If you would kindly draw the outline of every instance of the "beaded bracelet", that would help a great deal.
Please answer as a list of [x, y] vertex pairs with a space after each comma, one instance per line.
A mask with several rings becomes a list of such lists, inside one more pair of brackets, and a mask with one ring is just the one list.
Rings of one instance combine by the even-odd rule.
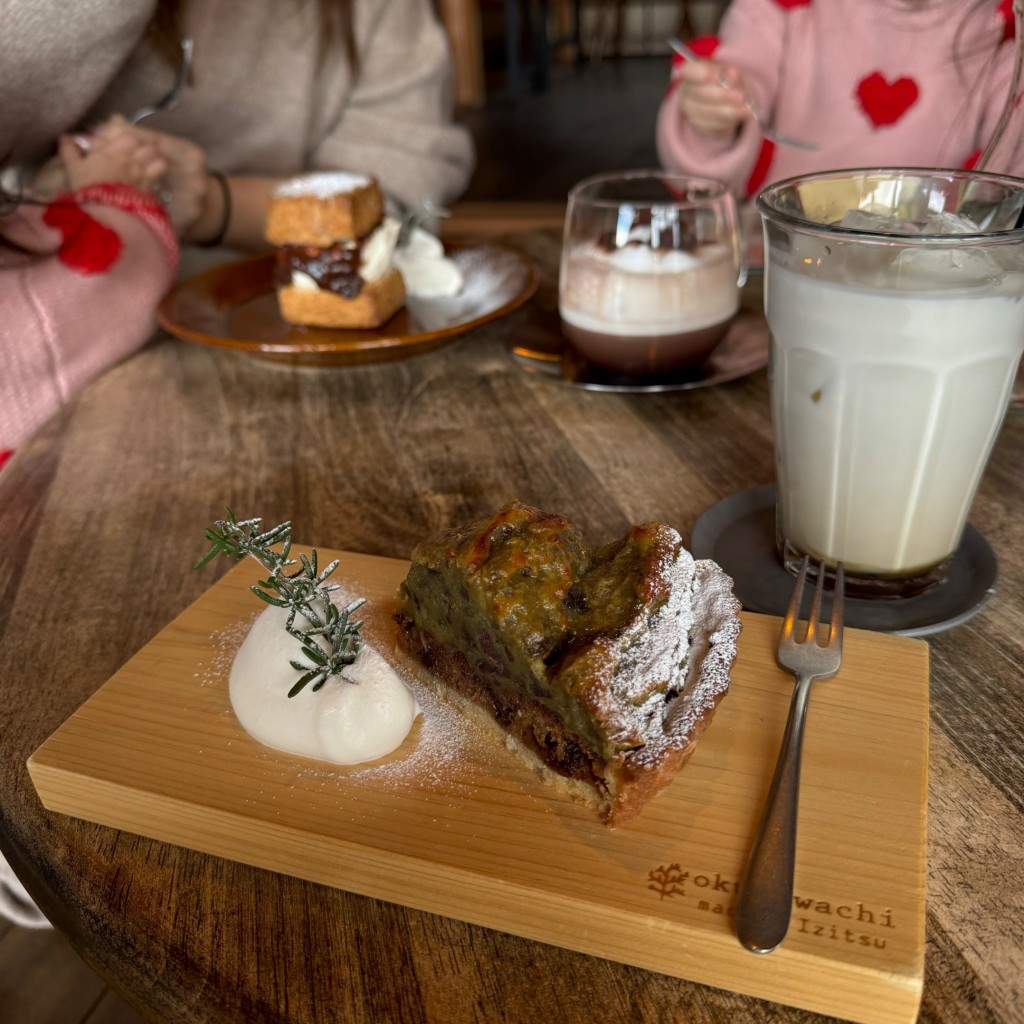
[[232, 215], [232, 200], [230, 187], [226, 175], [218, 170], [209, 170], [209, 176], [215, 180], [220, 187], [222, 195], [222, 216], [218, 229], [211, 238], [198, 244], [205, 248], [211, 248], [219, 246], [223, 241], [229, 227]]

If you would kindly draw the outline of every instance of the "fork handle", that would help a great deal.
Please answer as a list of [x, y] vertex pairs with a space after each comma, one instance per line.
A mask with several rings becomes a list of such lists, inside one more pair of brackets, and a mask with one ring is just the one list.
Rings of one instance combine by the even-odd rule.
[[769, 953], [781, 943], [788, 929], [793, 901], [793, 884], [801, 751], [809, 691], [814, 676], [799, 676], [795, 687], [783, 740], [771, 785], [740, 889], [736, 914], [737, 935], [742, 945], [752, 952]]

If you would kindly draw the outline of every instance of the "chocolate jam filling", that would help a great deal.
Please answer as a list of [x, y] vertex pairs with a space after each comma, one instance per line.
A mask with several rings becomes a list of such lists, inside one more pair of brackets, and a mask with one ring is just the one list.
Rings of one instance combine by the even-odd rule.
[[278, 288], [290, 284], [293, 272], [298, 271], [311, 277], [320, 288], [349, 299], [358, 295], [364, 283], [359, 273], [362, 249], [361, 241], [350, 241], [323, 248], [312, 246], [283, 246], [277, 249], [274, 278]]

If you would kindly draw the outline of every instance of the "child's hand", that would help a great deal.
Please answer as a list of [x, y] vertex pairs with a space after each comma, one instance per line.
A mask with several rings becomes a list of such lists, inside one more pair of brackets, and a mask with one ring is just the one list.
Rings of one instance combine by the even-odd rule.
[[148, 191], [157, 189], [169, 169], [168, 162], [155, 144], [142, 133], [120, 120], [109, 123], [91, 136], [88, 149], [83, 151], [75, 140], [67, 136], [60, 138], [58, 154], [63, 165], [69, 189], [74, 190], [96, 183], [123, 183]]
[[151, 130], [139, 129], [141, 133], [150, 139], [165, 160], [168, 168], [161, 187], [165, 190], [168, 214], [179, 237], [184, 237], [202, 214], [210, 184], [205, 153], [201, 147], [185, 138]]
[[743, 122], [751, 116], [747, 105], [742, 76], [737, 69], [711, 61], [687, 60], [681, 67], [677, 92], [680, 111], [695, 131], [703, 136], [727, 139], [734, 137]]

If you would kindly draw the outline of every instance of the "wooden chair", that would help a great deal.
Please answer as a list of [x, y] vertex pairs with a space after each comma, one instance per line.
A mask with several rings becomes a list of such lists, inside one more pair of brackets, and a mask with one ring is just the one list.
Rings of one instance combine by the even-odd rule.
[[437, 0], [438, 12], [447, 33], [452, 54], [455, 105], [459, 107], [477, 108], [483, 105], [485, 98], [484, 63], [481, 26], [478, 0]]
[[[587, 51], [587, 55], [591, 63], [599, 63], [609, 52], [613, 56], [622, 56], [628, 0], [596, 0], [596, 16]], [[675, 31], [682, 38], [690, 38], [694, 33], [691, 0], [678, 0], [679, 17]], [[638, 0], [647, 13], [653, 5], [651, 0]], [[645, 49], [652, 42], [659, 44], [664, 40], [649, 40], [644, 38]], [[580, 2], [573, 3], [577, 10], [577, 24], [579, 24], [579, 12]]]

